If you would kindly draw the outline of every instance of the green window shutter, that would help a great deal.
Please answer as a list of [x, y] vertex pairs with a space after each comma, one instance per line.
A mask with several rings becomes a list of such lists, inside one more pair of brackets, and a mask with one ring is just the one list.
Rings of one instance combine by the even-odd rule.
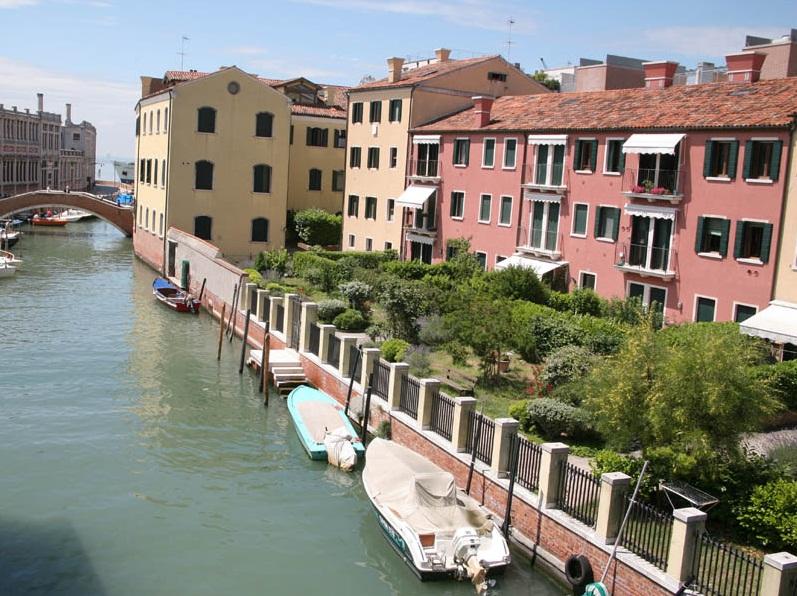
[[594, 225], [594, 237], [596, 238], [600, 237], [600, 229], [602, 210], [605, 208], [600, 206], [596, 208], [596, 211]]
[[735, 179], [737, 166], [739, 146], [739, 141], [731, 141], [730, 144], [729, 152], [728, 175], [730, 179]]
[[773, 224], [764, 224], [763, 229], [762, 239], [761, 246], [760, 258], [763, 263], [767, 263], [769, 258], [771, 246]]
[[312, 139], [312, 130], [309, 126], [306, 130], [306, 145], [311, 145]]
[[[703, 240], [704, 225], [705, 219], [704, 217], [698, 217], [697, 222], [697, 229], [695, 243], [695, 251], [698, 253], [702, 252]], [[707, 142], [707, 144], [711, 142]]]
[[736, 225], [736, 232], [734, 250], [734, 258], [741, 258], [742, 252], [742, 248], [744, 233], [745, 222], [737, 220]]
[[582, 141], [578, 140], [576, 142], [574, 154], [573, 169], [576, 170], [578, 169], [578, 165], [580, 161], [582, 148]]
[[619, 168], [618, 168], [620, 173], [624, 173], [626, 155], [625, 154], [622, 150], [622, 144], [623, 143], [619, 144], [617, 150], [620, 152], [618, 162]]
[[614, 223], [613, 221], [612, 239], [615, 241], [618, 239], [619, 227], [620, 220], [621, 214], [621, 210], [618, 208], [612, 208], [615, 213]]
[[590, 168], [592, 172], [596, 172], [597, 158], [598, 142], [599, 141], [595, 140], [590, 141], [591, 149], [591, 159]]
[[743, 179], [750, 179], [750, 173], [752, 157], [752, 153], [753, 141], [747, 141], [745, 144], [745, 156], [743, 170]]
[[723, 219], [721, 222], [722, 234], [720, 242], [720, 253], [723, 257], [727, 255], [728, 243], [729, 239], [730, 225], [731, 221], [727, 219]]
[[782, 142], [778, 140], [773, 143], [771, 158], [770, 171], [770, 179], [775, 182], [778, 178], [779, 174], [780, 161], [782, 149]]
[[703, 177], [707, 178], [711, 176], [711, 164], [713, 156], [714, 142], [710, 140], [705, 141], [704, 160]]

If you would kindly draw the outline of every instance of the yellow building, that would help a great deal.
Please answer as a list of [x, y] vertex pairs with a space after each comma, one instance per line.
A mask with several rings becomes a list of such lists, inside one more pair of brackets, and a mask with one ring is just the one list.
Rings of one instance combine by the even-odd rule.
[[469, 106], [474, 95], [520, 95], [549, 92], [545, 87], [499, 56], [454, 60], [450, 58], [450, 49], [437, 49], [433, 59], [407, 64], [400, 58], [388, 58], [388, 76], [384, 79], [363, 84], [349, 90], [348, 114], [349, 118], [343, 236], [343, 250], [368, 250], [401, 249], [403, 208], [395, 202], [405, 189], [409, 143], [409, 129]]

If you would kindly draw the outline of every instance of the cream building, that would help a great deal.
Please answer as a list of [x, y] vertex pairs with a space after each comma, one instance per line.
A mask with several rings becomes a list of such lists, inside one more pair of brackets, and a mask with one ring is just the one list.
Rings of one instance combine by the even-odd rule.
[[[407, 160], [410, 153], [408, 130], [419, 125], [469, 106], [474, 95], [497, 96], [542, 93], [550, 91], [499, 56], [454, 60], [450, 58], [450, 49], [437, 49], [433, 59], [407, 64], [400, 58], [388, 58], [388, 76], [384, 79], [364, 84], [349, 90], [348, 114], [349, 118], [343, 236], [343, 250], [402, 250], [404, 210], [396, 201], [406, 187]], [[427, 203], [424, 208], [427, 212], [430, 207]]]

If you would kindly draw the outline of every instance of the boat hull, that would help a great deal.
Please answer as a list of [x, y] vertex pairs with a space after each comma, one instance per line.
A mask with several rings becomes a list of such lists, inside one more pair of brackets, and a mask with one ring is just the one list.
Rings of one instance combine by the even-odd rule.
[[198, 314], [200, 303], [185, 292], [167, 280], [160, 278], [156, 278], [153, 283], [153, 295], [158, 301], [176, 312]]
[[67, 225], [68, 221], [52, 218], [38, 218], [34, 217], [31, 221], [32, 225], [37, 226], [44, 226], [59, 227]]

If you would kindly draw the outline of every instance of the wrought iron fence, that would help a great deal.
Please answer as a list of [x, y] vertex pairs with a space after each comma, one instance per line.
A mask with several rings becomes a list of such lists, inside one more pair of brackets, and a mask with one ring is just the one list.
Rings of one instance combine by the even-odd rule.
[[390, 372], [390, 365], [380, 359], [376, 361], [373, 371], [373, 379], [372, 392], [382, 398], [387, 400]]
[[319, 355], [320, 333], [320, 329], [317, 323], [311, 323], [309, 331], [309, 344], [308, 348], [311, 353], [317, 356]]
[[471, 410], [468, 416], [468, 429], [466, 443], [466, 452], [473, 453], [476, 440], [477, 430], [479, 435], [478, 443], [475, 448], [477, 458], [488, 465], [492, 463], [493, 440], [495, 429], [495, 425], [494, 421], [483, 415], [475, 411]]
[[325, 362], [337, 367], [340, 362], [340, 355], [341, 341], [333, 332], [329, 337], [326, 358]]
[[285, 313], [284, 305], [278, 302], [276, 310], [276, 315], [274, 325], [275, 330], [280, 332], [284, 332], [284, 311]]
[[542, 454], [540, 446], [533, 443], [521, 435], [515, 435], [513, 440], [517, 444], [513, 444], [513, 448], [517, 450], [517, 469], [515, 480], [519, 485], [529, 490], [536, 491], [539, 489], [539, 478]]
[[706, 596], [746, 596], [759, 594], [763, 570], [763, 558], [753, 556], [713, 538], [706, 531], [700, 534], [695, 551], [692, 567], [693, 579], [690, 586]]
[[673, 515], [641, 502], [634, 501], [628, 496], [625, 503], [630, 506], [630, 512], [621, 541], [622, 546], [663, 570], [666, 570], [673, 525]]
[[351, 345], [349, 348], [349, 378], [353, 378], [358, 381], [361, 378], [362, 362], [360, 351], [356, 345]]
[[416, 378], [406, 375], [402, 379], [400, 391], [399, 406], [399, 410], [409, 415], [417, 420], [418, 406], [420, 390], [420, 383]]
[[557, 502], [557, 507], [574, 518], [589, 526], [594, 527], [596, 522], [600, 489], [600, 479], [589, 472], [584, 471], [563, 460], [564, 468], [559, 476], [560, 483]]
[[450, 441], [452, 437], [454, 410], [454, 400], [450, 397], [442, 393], [437, 389], [431, 393], [430, 397], [431, 401], [431, 419], [430, 426], [431, 430]]

